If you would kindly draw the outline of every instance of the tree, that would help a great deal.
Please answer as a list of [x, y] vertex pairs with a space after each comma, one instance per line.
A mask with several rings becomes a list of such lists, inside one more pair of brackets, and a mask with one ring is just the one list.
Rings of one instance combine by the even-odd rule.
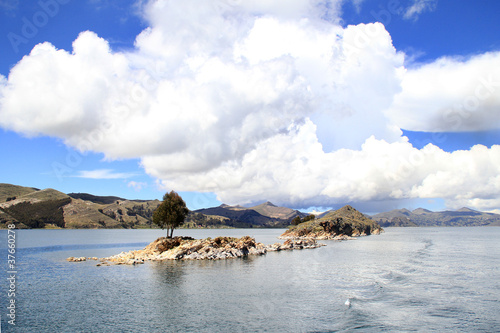
[[315, 219], [315, 215], [311, 214], [301, 219], [300, 216], [296, 216], [292, 221], [291, 224], [293, 225], [297, 225], [301, 223], [310, 221]]
[[153, 214], [153, 223], [154, 223], [163, 229], [167, 228], [167, 237], [172, 238], [173, 233], [174, 229], [182, 225], [189, 212], [189, 211], [180, 195], [173, 191], [164, 195], [162, 203], [156, 209]]
[[307, 222], [315, 219], [315, 215], [311, 214], [303, 218], [302, 222]]
[[291, 224], [293, 225], [297, 225], [301, 223], [302, 222], [300, 216], [296, 216], [292, 221]]

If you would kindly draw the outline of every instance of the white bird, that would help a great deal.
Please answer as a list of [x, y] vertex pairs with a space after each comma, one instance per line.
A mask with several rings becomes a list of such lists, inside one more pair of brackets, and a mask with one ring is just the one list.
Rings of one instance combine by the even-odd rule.
[[345, 303], [345, 304], [349, 309], [351, 306], [351, 304], [350, 299], [347, 299]]

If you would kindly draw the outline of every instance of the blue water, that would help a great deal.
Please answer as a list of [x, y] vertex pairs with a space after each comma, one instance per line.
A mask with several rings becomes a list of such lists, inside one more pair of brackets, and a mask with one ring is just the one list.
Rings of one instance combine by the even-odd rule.
[[[158, 230], [16, 230], [16, 327], [7, 323], [8, 283], [6, 279], [7, 231], [0, 232], [1, 264], [0, 297], [1, 332], [351, 332], [437, 331], [460, 332], [500, 332], [500, 227], [472, 227], [468, 228], [388, 228], [384, 234], [345, 242], [323, 241], [329, 246], [311, 250], [271, 253], [264, 256], [222, 261], [149, 262], [143, 265], [96, 267], [96, 262], [69, 263], [64, 260], [70, 256], [104, 256], [141, 248], [165, 232]], [[221, 235], [238, 236], [249, 235], [264, 243], [275, 243], [282, 230], [235, 229], [231, 230], [176, 230], [176, 234], [201, 238]]]

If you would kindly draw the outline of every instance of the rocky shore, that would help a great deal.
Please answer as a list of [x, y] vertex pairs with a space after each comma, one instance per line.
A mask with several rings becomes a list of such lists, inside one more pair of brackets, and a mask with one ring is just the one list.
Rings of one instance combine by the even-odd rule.
[[287, 240], [283, 243], [277, 243], [267, 246], [261, 243], [256, 242], [255, 239], [247, 236], [241, 238], [223, 237], [200, 239], [195, 239], [188, 237], [177, 237], [171, 238], [161, 237], [151, 243], [143, 249], [125, 252], [105, 258], [87, 257], [73, 257], [67, 258], [67, 261], [74, 262], [80, 262], [90, 260], [100, 261], [97, 266], [116, 264], [128, 264], [130, 265], [141, 264], [147, 261], [178, 260], [218, 260], [243, 257], [250, 255], [263, 255], [269, 252], [275, 251], [305, 249], [311, 249], [324, 246], [324, 244], [317, 243], [314, 239], [300, 240]]

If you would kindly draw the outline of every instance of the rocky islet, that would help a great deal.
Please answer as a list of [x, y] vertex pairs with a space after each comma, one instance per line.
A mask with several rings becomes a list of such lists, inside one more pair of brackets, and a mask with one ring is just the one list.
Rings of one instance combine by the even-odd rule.
[[226, 237], [221, 237], [201, 239], [194, 239], [190, 237], [176, 237], [172, 238], [160, 237], [141, 250], [134, 250], [103, 258], [89, 257], [71, 257], [66, 260], [70, 262], [80, 262], [90, 260], [94, 260], [99, 261], [98, 266], [117, 264], [126, 264], [130, 265], [141, 264], [147, 261], [180, 260], [221, 260], [234, 258], [238, 258], [250, 255], [263, 255], [268, 252], [289, 250], [308, 249], [314, 249], [325, 245], [317, 242], [313, 239], [303, 240], [287, 240], [283, 243], [277, 243], [270, 245], [265, 245], [255, 241], [255, 239], [249, 236], [245, 236], [240, 238]]
[[376, 235], [380, 234], [383, 230], [378, 223], [369, 218], [352, 207], [348, 205], [331, 212], [322, 218], [304, 222], [290, 228], [279, 237], [282, 239], [305, 240], [313, 239], [316, 240], [346, 240], [361, 236]]

